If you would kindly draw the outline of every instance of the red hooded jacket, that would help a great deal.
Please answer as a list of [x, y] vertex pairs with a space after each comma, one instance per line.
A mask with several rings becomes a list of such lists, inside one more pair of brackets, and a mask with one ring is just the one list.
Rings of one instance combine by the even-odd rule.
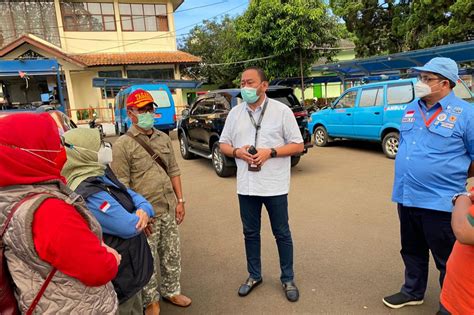
[[[87, 223], [73, 207], [58, 199], [48, 199], [35, 211], [32, 227], [34, 245], [39, 257], [53, 266], [63, 273], [79, 280], [89, 286], [100, 286], [105, 284], [115, 277], [118, 269], [115, 257], [102, 246], [102, 241], [93, 234]], [[53, 179], [65, 180], [59, 174], [65, 162], [65, 152], [61, 144], [57, 125], [49, 114], [19, 113], [0, 118], [0, 187], [15, 185], [38, 183]]]

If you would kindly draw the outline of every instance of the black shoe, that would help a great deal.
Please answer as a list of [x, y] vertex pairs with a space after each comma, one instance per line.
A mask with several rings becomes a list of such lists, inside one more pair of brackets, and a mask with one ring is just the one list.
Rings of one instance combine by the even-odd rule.
[[254, 278], [249, 277], [244, 284], [241, 285], [238, 291], [238, 295], [244, 297], [242, 296], [247, 296], [253, 289], [254, 288], [262, 283], [262, 278], [261, 278], [258, 280], [252, 279]]
[[408, 296], [401, 292], [400, 292], [393, 295], [389, 296], [383, 298], [383, 303], [387, 306], [393, 309], [396, 309], [401, 308], [405, 306], [412, 305], [419, 305], [423, 304], [423, 299], [416, 299]]
[[299, 291], [294, 282], [295, 281], [290, 281], [282, 283], [283, 287], [284, 290], [287, 298], [290, 302], [294, 302], [298, 301], [299, 297]]

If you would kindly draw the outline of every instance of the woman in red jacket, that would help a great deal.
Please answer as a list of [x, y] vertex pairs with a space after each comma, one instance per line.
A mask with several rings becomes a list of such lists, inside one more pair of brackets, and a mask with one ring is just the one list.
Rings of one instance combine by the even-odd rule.
[[15, 114], [0, 118], [0, 226], [4, 226], [6, 217], [15, 205], [21, 204], [16, 210], [3, 237], [8, 268], [15, 284], [16, 295], [20, 310], [26, 312], [49, 273], [54, 275], [36, 307], [36, 312], [43, 314], [69, 313], [86, 314], [111, 314], [117, 312], [117, 299], [111, 281], [116, 275], [121, 258], [116, 251], [104, 245], [101, 239], [100, 225], [89, 212], [81, 198], [65, 186], [64, 178], [59, 174], [66, 160], [65, 151], [61, 144], [57, 126], [52, 118], [47, 114]]
[[454, 207], [451, 222], [452, 228], [457, 240], [447, 263], [446, 275], [443, 286], [440, 299], [442, 304], [441, 309], [437, 314], [442, 315], [451, 314], [455, 315], [474, 314], [474, 276], [473, 272], [474, 268], [474, 207], [473, 203], [474, 199], [474, 190], [470, 192], [460, 193], [453, 197], [454, 203]]

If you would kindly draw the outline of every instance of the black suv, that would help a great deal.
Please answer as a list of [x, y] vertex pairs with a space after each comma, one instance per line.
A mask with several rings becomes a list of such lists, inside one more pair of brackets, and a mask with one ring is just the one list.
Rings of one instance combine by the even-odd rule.
[[[231, 108], [242, 102], [240, 94], [240, 89], [225, 89], [213, 91], [201, 96], [187, 109], [183, 110], [181, 119], [178, 123], [178, 136], [180, 144], [180, 150], [181, 154], [184, 159], [190, 159], [198, 156], [211, 159], [214, 168], [218, 176], [223, 177], [227, 177], [235, 174], [236, 168], [234, 159], [224, 156], [220, 151], [218, 143], [219, 138], [224, 126], [225, 120]], [[303, 153], [291, 157], [291, 165], [294, 166], [299, 162], [301, 156], [306, 153], [308, 148], [312, 147], [310, 134], [307, 128], [308, 113], [301, 105], [294, 94], [292, 89], [287, 87], [270, 86], [266, 93], [268, 97], [279, 101], [289, 106], [293, 111], [298, 123], [305, 145], [305, 149]]]

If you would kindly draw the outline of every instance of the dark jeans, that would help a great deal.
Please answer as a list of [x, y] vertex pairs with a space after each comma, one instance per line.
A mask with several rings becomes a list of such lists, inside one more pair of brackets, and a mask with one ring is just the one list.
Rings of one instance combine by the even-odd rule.
[[440, 272], [439, 282], [441, 287], [443, 283], [446, 271], [446, 264], [455, 242], [455, 237], [451, 227], [451, 213], [433, 210], [409, 207], [398, 204], [398, 212], [400, 220], [401, 244], [402, 248], [400, 252], [405, 265], [405, 282], [401, 289], [402, 292], [416, 299], [423, 299], [427, 286], [429, 258], [429, 252], [431, 251], [437, 268]]
[[294, 276], [293, 269], [293, 247], [291, 234], [288, 222], [288, 201], [286, 193], [285, 195], [265, 197], [242, 195], [238, 195], [239, 199], [241, 219], [243, 226], [243, 231], [245, 239], [245, 245], [247, 260], [247, 268], [251, 278], [257, 279], [261, 279], [261, 241], [260, 237], [262, 205], [265, 205], [269, 215], [272, 231], [275, 237], [279, 254], [281, 273], [280, 281], [285, 282], [293, 280]]

